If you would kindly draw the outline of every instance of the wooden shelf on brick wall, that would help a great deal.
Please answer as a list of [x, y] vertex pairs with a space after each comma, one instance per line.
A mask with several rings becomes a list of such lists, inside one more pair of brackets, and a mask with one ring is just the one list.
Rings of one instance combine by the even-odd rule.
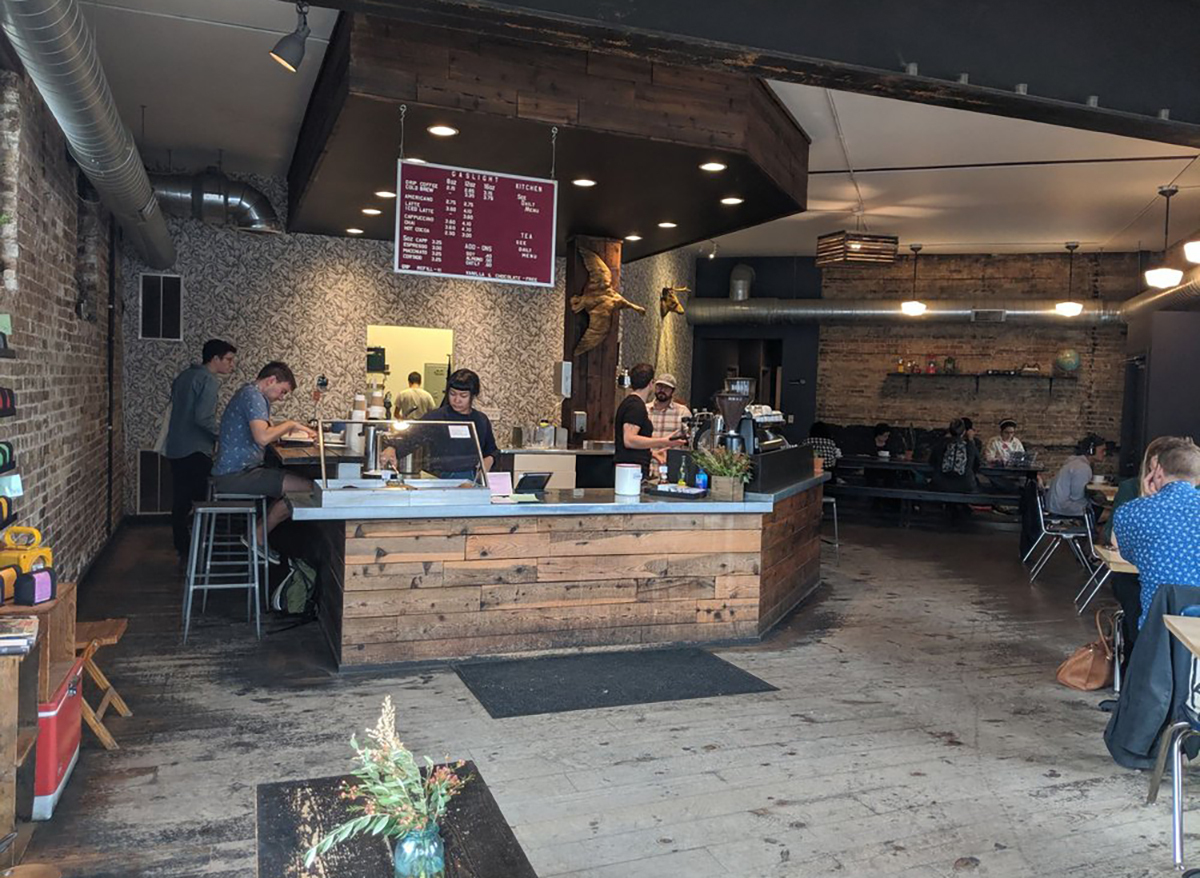
[[974, 381], [976, 393], [979, 393], [980, 378], [1028, 380], [1040, 380], [1048, 382], [1048, 391], [1052, 394], [1055, 381], [1078, 381], [1077, 375], [1061, 375], [1038, 373], [972, 373], [956, 372], [950, 373], [888, 372], [887, 378], [905, 378], [905, 391], [910, 388], [910, 379], [930, 380], [941, 379], [970, 379]]

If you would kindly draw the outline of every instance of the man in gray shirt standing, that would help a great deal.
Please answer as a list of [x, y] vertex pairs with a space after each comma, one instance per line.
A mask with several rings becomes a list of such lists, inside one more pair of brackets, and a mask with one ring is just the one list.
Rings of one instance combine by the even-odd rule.
[[173, 542], [181, 564], [187, 559], [190, 544], [188, 520], [193, 501], [206, 499], [214, 449], [218, 434], [216, 411], [220, 376], [228, 375], [234, 370], [237, 349], [225, 340], [213, 339], [205, 343], [202, 350], [202, 363], [192, 365], [177, 376], [172, 385], [171, 396], [171, 412], [164, 455], [170, 460], [173, 486], [172, 520]]
[[1052, 515], [1083, 516], [1088, 506], [1086, 487], [1093, 477], [1093, 464], [1105, 458], [1107, 449], [1105, 439], [1092, 433], [1083, 439], [1076, 447], [1076, 455], [1069, 458], [1051, 482], [1046, 499], [1046, 508]]

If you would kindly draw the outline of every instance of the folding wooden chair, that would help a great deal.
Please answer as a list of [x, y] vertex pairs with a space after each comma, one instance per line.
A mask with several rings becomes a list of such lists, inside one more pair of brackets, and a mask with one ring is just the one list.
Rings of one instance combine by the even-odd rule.
[[94, 656], [100, 647], [116, 645], [127, 629], [127, 619], [122, 618], [76, 623], [75, 650], [85, 654], [84, 668], [102, 694], [98, 707], [93, 709], [85, 696], [82, 700], [82, 710], [83, 718], [105, 748], [110, 750], [119, 749], [118, 744], [103, 722], [106, 711], [111, 706], [122, 716], [132, 716], [132, 711], [97, 665]]

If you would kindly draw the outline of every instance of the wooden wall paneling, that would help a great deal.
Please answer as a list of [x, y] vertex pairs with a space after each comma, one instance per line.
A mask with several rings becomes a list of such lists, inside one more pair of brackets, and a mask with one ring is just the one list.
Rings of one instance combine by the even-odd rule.
[[345, 569], [344, 586], [347, 592], [399, 589], [436, 588], [443, 585], [443, 561], [412, 561], [386, 564], [368, 564], [348, 565]]
[[[761, 528], [763, 516], [759, 514], [731, 514], [679, 513], [675, 514], [639, 514], [571, 516], [545, 516], [537, 519], [537, 528], [542, 531], [557, 532], [655, 531], [740, 530], [756, 530]], [[670, 534], [664, 532], [662, 539], [671, 540]]]
[[614, 314], [609, 333], [600, 345], [578, 357], [573, 353], [588, 324], [587, 312], [573, 313], [570, 306], [570, 297], [579, 294], [587, 283], [588, 275], [578, 251], [585, 248], [595, 252], [611, 270], [613, 287], [620, 290], [621, 249], [622, 241], [580, 236], [570, 240], [567, 250], [566, 297], [564, 304], [564, 360], [573, 362], [572, 395], [563, 402], [562, 423], [570, 427], [572, 411], [587, 411], [588, 422], [586, 433], [570, 433], [571, 444], [576, 448], [585, 439], [612, 440], [614, 436], [614, 417], [618, 401], [617, 372], [619, 365], [619, 331], [620, 311]]
[[481, 586], [463, 586], [447, 588], [394, 589], [352, 592], [344, 596], [343, 625], [349, 618], [397, 616], [401, 615], [477, 613], [481, 610]]
[[653, 77], [654, 65], [648, 60], [608, 55], [590, 51], [587, 55], [586, 71], [589, 75], [610, 80], [625, 80], [633, 82], [651, 82]]
[[346, 540], [346, 565], [367, 565], [411, 561], [464, 560], [466, 536], [419, 535], [408, 537], [354, 538]]
[[445, 562], [443, 566], [442, 582], [444, 586], [467, 585], [496, 586], [537, 582], [537, 566], [536, 559], [485, 559], [456, 562]]
[[483, 611], [524, 607], [554, 608], [567, 606], [590, 605], [635, 601], [639, 599], [639, 583], [635, 580], [614, 580], [602, 582], [566, 582], [483, 585], [480, 600], [480, 607]]
[[419, 536], [425, 535], [462, 536], [477, 534], [500, 534], [531, 533], [539, 530], [537, 519], [532, 517], [516, 518], [444, 518], [384, 520], [347, 522], [346, 533], [347, 538], [381, 538]]
[[637, 580], [637, 599], [643, 601], [691, 600], [713, 599], [717, 596], [716, 577], [665, 577]]

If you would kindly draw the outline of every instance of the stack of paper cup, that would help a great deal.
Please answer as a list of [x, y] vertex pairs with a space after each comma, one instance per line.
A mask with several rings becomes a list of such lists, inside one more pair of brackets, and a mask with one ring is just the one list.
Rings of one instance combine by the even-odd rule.
[[360, 393], [355, 395], [353, 409], [356, 411], [361, 411], [365, 413], [367, 409], [367, 402], [365, 394]]
[[625, 496], [639, 496], [642, 478], [642, 469], [640, 465], [634, 464], [616, 464], [615, 469], [615, 475], [614, 482], [615, 494]]
[[386, 408], [382, 405], [371, 405], [367, 411], [367, 415], [370, 420], [383, 420], [386, 416]]
[[346, 433], [347, 450], [352, 454], [357, 455], [362, 454], [364, 450], [363, 423], [367, 418], [367, 411], [356, 408], [351, 413], [351, 418]]

